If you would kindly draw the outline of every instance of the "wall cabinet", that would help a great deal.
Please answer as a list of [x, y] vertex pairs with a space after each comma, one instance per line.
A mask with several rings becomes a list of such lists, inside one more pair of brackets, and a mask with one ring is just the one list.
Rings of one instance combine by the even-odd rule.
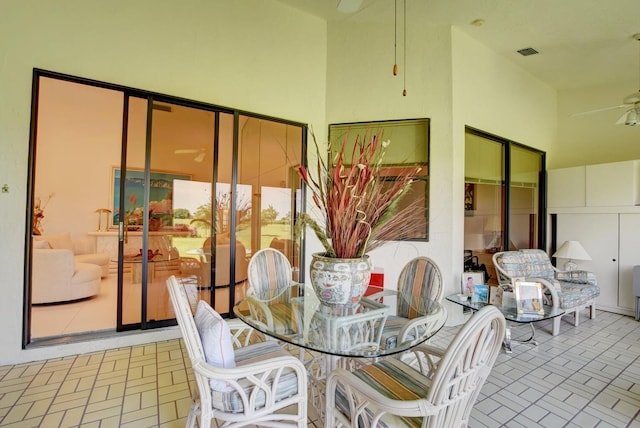
[[[601, 293], [597, 300], [596, 307], [602, 310], [628, 315], [635, 315], [635, 299], [632, 292], [632, 270], [634, 265], [640, 265], [640, 213], [559, 213], [557, 217], [557, 241], [559, 245], [566, 240], [578, 240], [593, 259], [589, 261], [576, 261], [580, 269], [590, 270], [596, 274]], [[560, 269], [566, 260], [558, 259]]]
[[586, 180], [586, 166], [580, 166], [578, 167], [564, 168], [548, 170], [547, 173], [548, 189], [547, 196], [547, 205], [550, 207], [558, 207], [562, 208], [569, 207], [586, 207], [586, 188], [585, 184]]
[[627, 161], [583, 166], [550, 170], [547, 172], [548, 180], [548, 206], [556, 208], [577, 207], [616, 207], [640, 205], [640, 160]]
[[[599, 309], [627, 315], [635, 315], [635, 298], [632, 292], [632, 270], [634, 265], [640, 265], [640, 160], [627, 161], [548, 170], [548, 213], [557, 215], [556, 229], [551, 231], [556, 237], [558, 247], [566, 240], [578, 240], [593, 259], [589, 261], [577, 261], [579, 268], [593, 271], [597, 276], [601, 292], [596, 304]], [[558, 259], [558, 264], [561, 268], [566, 260]]]

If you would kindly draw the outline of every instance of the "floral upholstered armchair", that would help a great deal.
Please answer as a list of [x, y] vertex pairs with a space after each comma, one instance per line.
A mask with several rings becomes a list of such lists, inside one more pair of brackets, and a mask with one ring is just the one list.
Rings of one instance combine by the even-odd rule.
[[533, 281], [542, 283], [549, 291], [547, 297], [559, 300], [558, 305], [566, 313], [553, 319], [553, 335], [559, 335], [561, 318], [570, 313], [574, 313], [574, 326], [579, 326], [579, 311], [589, 307], [591, 320], [595, 318], [596, 299], [600, 293], [595, 275], [591, 272], [582, 270], [566, 271], [560, 271], [552, 265], [546, 252], [538, 249], [521, 249], [523, 250], [499, 252], [493, 255], [493, 261], [500, 285], [510, 287], [513, 278], [524, 277], [526, 281]]

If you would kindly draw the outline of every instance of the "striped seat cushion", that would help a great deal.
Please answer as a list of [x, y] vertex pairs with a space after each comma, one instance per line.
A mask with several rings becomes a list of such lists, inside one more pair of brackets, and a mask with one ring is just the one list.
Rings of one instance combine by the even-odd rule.
[[[282, 349], [278, 344], [272, 341], [268, 341], [247, 346], [236, 350], [235, 355], [235, 362], [237, 367], [284, 356], [290, 356], [290, 354]], [[212, 408], [226, 412], [238, 413], [244, 411], [243, 403], [239, 393], [236, 390], [220, 391], [212, 389]], [[289, 369], [285, 369], [278, 382], [278, 386], [276, 396], [277, 401], [287, 398], [297, 393], [297, 378], [295, 372]], [[265, 395], [264, 391], [260, 391], [256, 400], [256, 410], [265, 406]], [[244, 378], [240, 383], [247, 394], [250, 394], [253, 384]], [[272, 386], [272, 379], [269, 379], [268, 384]]]
[[[414, 400], [426, 397], [431, 384], [431, 380], [406, 364], [394, 358], [388, 358], [354, 371], [353, 374], [369, 385], [373, 389], [390, 399], [397, 400]], [[380, 426], [391, 428], [402, 426], [411, 427], [420, 427], [422, 423], [422, 417], [398, 417], [391, 415], [385, 415], [381, 421]], [[347, 399], [343, 387], [339, 384], [336, 393], [336, 406], [344, 415], [349, 415]], [[370, 423], [373, 419], [375, 409], [367, 408], [366, 413]]]

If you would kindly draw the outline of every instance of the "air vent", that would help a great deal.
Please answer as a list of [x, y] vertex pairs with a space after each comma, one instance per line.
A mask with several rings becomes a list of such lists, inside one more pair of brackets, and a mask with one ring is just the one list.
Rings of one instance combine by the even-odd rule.
[[529, 47], [530, 48], [526, 48], [518, 50], [517, 52], [524, 56], [528, 56], [538, 54], [539, 52], [533, 48]]

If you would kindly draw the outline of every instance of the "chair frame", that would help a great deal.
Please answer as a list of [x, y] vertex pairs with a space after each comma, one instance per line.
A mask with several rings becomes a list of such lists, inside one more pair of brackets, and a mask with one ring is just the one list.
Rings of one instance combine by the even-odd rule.
[[[377, 427], [386, 415], [417, 417], [423, 417], [422, 428], [461, 427], [467, 426], [472, 408], [484, 383], [490, 372], [501, 348], [506, 328], [505, 318], [496, 307], [486, 306], [474, 314], [453, 340], [446, 351], [427, 345], [417, 346], [411, 351], [429, 358], [433, 355], [440, 360], [435, 364], [418, 365], [424, 375], [431, 381], [426, 397], [413, 400], [398, 400], [387, 397], [352, 373], [342, 369], [337, 369], [328, 376], [326, 391], [326, 414], [325, 427], [343, 426], [358, 427]], [[349, 408], [349, 416], [345, 415], [337, 409], [335, 397], [339, 385], [347, 397]]]
[[[246, 301], [249, 307], [250, 312], [253, 318], [264, 325], [270, 330], [275, 330], [273, 316], [266, 302], [270, 302], [276, 300], [285, 303], [289, 303], [291, 298], [292, 290], [296, 287], [303, 285], [292, 280], [292, 271], [288, 258], [280, 251], [270, 247], [259, 250], [254, 254], [249, 262], [248, 269], [248, 287], [246, 293], [247, 296]], [[287, 285], [277, 289], [275, 294], [266, 299], [257, 291], [254, 283], [258, 272], [256, 266], [257, 261], [264, 253], [272, 253], [282, 260], [282, 264], [288, 269], [284, 272], [287, 281]]]
[[[307, 375], [304, 365], [293, 356], [283, 356], [233, 368], [223, 368], [214, 366], [206, 362], [200, 337], [195, 324], [186, 292], [174, 275], [167, 280], [167, 285], [178, 323], [191, 363], [197, 387], [197, 392], [189, 413], [186, 426], [193, 427], [198, 418], [200, 427], [210, 427], [213, 419], [225, 422], [218, 426], [227, 428], [244, 426], [250, 423], [263, 426], [278, 427], [294, 426], [307, 427]], [[209, 382], [210, 378], [227, 382], [231, 389], [237, 391], [243, 403], [243, 412], [226, 412], [212, 408], [212, 394]], [[269, 378], [278, 379], [286, 369], [296, 373], [298, 393], [276, 402], [278, 383], [273, 381], [271, 385], [265, 380]], [[226, 320], [231, 330], [234, 348], [251, 344], [253, 330], [239, 320]], [[254, 408], [259, 392], [266, 394], [266, 402], [263, 408]], [[297, 413], [274, 413], [291, 405], [297, 406]], [[253, 386], [247, 394], [239, 381], [250, 382]]]
[[[594, 320], [596, 316], [596, 299], [594, 298], [584, 303], [563, 309], [565, 313], [554, 318], [552, 324], [552, 335], [556, 336], [560, 333], [561, 319], [566, 315], [573, 313], [574, 317], [573, 326], [579, 326], [579, 315], [580, 311], [586, 308], [590, 308], [589, 317]], [[511, 288], [512, 277], [501, 265], [498, 261], [502, 255], [513, 251], [496, 252], [492, 257], [493, 264], [495, 268], [499, 284]], [[526, 277], [525, 281], [532, 281], [541, 283], [550, 293], [553, 307], [560, 307], [558, 291], [554, 285], [545, 278], [535, 277]], [[549, 259], [549, 263], [553, 269], [555, 279], [559, 275], [567, 272], [558, 269], [551, 264]], [[544, 254], [548, 259], [548, 254], [542, 250], [539, 251]]]
[[[439, 287], [432, 295], [432, 300], [440, 302], [442, 300], [443, 290], [442, 274], [436, 263], [428, 257], [421, 256], [414, 258], [405, 264], [398, 278], [398, 293], [401, 293], [407, 283], [407, 277], [412, 267], [416, 264], [423, 261], [428, 265], [431, 265], [439, 282]], [[429, 326], [432, 318], [430, 316], [413, 318], [411, 322], [407, 323], [398, 333], [397, 338], [397, 345], [414, 339], [413, 338], [421, 336], [420, 330], [425, 329]], [[378, 302], [385, 296], [398, 295], [394, 292], [392, 293], [384, 290], [368, 297]], [[397, 311], [400, 311], [400, 307], [401, 301], [398, 296]], [[398, 313], [397, 316], [405, 317], [405, 314]], [[413, 293], [408, 294], [413, 296]]]

